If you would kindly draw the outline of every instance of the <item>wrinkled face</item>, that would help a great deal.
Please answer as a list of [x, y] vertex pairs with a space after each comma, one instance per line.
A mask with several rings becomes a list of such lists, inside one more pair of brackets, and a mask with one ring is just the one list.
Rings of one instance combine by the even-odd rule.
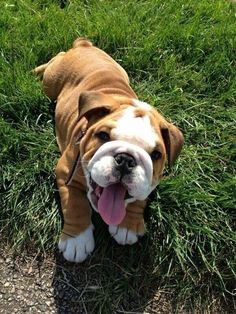
[[148, 105], [144, 104], [143, 108], [131, 106], [126, 106], [121, 110], [107, 116], [89, 128], [89, 132], [83, 140], [84, 149], [82, 159], [83, 168], [86, 175], [88, 188], [88, 197], [93, 208], [99, 212], [105, 222], [109, 225], [118, 225], [123, 219], [126, 212], [125, 208], [128, 203], [137, 200], [144, 200], [158, 184], [162, 176], [166, 158], [166, 154], [165, 147], [159, 126], [153, 109]]

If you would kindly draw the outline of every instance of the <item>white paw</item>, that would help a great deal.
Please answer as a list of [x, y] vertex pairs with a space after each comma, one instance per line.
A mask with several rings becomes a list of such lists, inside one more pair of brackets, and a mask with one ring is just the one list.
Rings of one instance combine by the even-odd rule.
[[65, 240], [60, 240], [58, 244], [59, 250], [62, 252], [65, 259], [71, 262], [79, 262], [77, 263], [83, 262], [94, 249], [95, 245], [94, 241], [93, 230], [94, 228], [92, 224], [85, 230], [85, 231], [78, 235], [74, 237], [68, 238]]
[[109, 231], [111, 235], [116, 241], [119, 244], [124, 245], [128, 244], [131, 245], [137, 242], [138, 240], [138, 236], [144, 235], [142, 234], [138, 234], [135, 232], [123, 227], [116, 226], [110, 225], [109, 227]]

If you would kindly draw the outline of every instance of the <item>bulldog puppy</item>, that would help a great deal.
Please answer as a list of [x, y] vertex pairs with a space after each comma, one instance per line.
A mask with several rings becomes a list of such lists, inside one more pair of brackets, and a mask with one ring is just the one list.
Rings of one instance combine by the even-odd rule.
[[61, 52], [47, 63], [38, 67], [34, 70], [42, 79], [44, 92], [51, 100], [56, 101], [55, 117], [57, 142], [61, 153], [56, 169], [57, 184], [59, 189], [64, 220], [64, 225], [59, 243], [59, 248], [66, 260], [76, 262], [83, 262], [94, 249], [93, 226], [91, 222], [91, 207], [98, 213], [109, 227], [110, 234], [120, 244], [134, 244], [145, 232], [145, 226], [143, 215], [147, 197], [160, 182], [166, 162], [171, 166], [179, 154], [183, 144], [183, 136], [177, 127], [166, 121], [164, 117], [148, 104], [139, 100], [129, 84], [129, 78], [124, 69], [103, 51], [93, 46], [91, 42], [85, 39], [79, 38], [73, 44], [73, 48], [66, 52]]

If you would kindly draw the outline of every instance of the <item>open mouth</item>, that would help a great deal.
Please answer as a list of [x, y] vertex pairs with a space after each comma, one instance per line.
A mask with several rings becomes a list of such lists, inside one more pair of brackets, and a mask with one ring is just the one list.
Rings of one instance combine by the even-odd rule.
[[126, 213], [125, 208], [125, 200], [133, 197], [128, 193], [127, 188], [120, 182], [115, 183], [111, 184], [106, 187], [100, 187], [90, 176], [90, 186], [92, 187], [92, 191], [90, 193], [90, 197], [91, 201], [101, 216], [104, 221], [109, 225], [119, 225], [124, 218]]

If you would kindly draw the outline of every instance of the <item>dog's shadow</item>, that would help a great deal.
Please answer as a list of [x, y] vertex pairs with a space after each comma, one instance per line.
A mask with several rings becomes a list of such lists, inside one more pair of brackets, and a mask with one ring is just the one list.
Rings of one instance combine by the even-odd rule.
[[[146, 312], [151, 313], [152, 300], [155, 300], [155, 308], [159, 297], [160, 308], [166, 301], [158, 294], [159, 284], [160, 284], [153, 274], [155, 270], [155, 256], [150, 238], [145, 235], [137, 244], [130, 246], [119, 246], [110, 236], [107, 228], [98, 215], [94, 213], [93, 218], [93, 222], [96, 227], [95, 232], [96, 246], [95, 250], [89, 258], [84, 263], [80, 264], [70, 263], [65, 261], [61, 254], [56, 253], [56, 267], [54, 272], [53, 285], [55, 302], [57, 309], [57, 313], [113, 313], [142, 313]], [[160, 313], [169, 313], [172, 311], [168, 310]], [[149, 220], [148, 209], [146, 219]]]
[[56, 268], [54, 272], [53, 286], [55, 303], [57, 308], [58, 313], [116, 313], [124, 311], [135, 313], [143, 313], [148, 303], [153, 297], [158, 286], [158, 283], [153, 283], [149, 274], [152, 270], [152, 258], [147, 247], [147, 238], [132, 247], [120, 247], [111, 240], [107, 239], [107, 245], [104, 240], [100, 242], [92, 256], [87, 261], [82, 264], [77, 264], [66, 262], [60, 254], [56, 254]]

